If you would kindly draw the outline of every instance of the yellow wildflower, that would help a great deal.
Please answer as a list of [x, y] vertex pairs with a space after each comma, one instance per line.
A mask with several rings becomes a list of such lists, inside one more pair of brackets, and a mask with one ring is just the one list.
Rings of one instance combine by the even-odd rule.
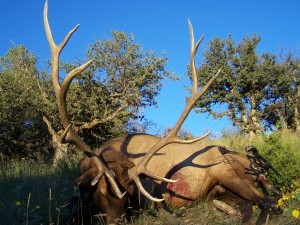
[[16, 206], [20, 206], [21, 204], [21, 202], [20, 201], [16, 201], [15, 204]]
[[285, 201], [289, 199], [289, 196], [287, 195], [283, 195], [282, 198], [283, 201]]
[[299, 187], [300, 186], [299, 182], [293, 180], [292, 185], [292, 187]]
[[278, 201], [277, 206], [282, 206], [284, 203], [284, 201], [281, 197]]
[[293, 217], [298, 218], [300, 213], [298, 210], [294, 209], [292, 213]]

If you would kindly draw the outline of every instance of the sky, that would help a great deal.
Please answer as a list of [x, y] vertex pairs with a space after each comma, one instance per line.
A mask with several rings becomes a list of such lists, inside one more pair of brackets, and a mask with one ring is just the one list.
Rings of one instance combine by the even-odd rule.
[[[299, 52], [300, 48], [300, 0], [253, 0], [249, 1], [235, 0], [231, 1], [221, 0], [204, 1], [200, 0], [129, 0], [125, 1], [117, 0], [112, 1], [104, 0], [48, 0], [49, 7], [48, 16], [53, 36], [57, 44], [61, 42], [66, 34], [76, 25], [80, 24], [79, 28], [68, 43], [61, 55], [61, 59], [67, 61], [77, 58], [84, 58], [88, 45], [103, 36], [109, 37], [111, 30], [119, 30], [135, 36], [135, 41], [140, 43], [145, 50], [151, 50], [155, 52], [156, 56], [160, 56], [163, 51], [167, 52], [168, 62], [167, 69], [174, 72], [181, 79], [177, 82], [169, 81], [164, 81], [164, 86], [157, 100], [159, 108], [150, 108], [144, 109], [145, 117], [153, 122], [158, 126], [149, 133], [160, 133], [167, 127], [173, 127], [180, 115], [185, 105], [185, 99], [188, 94], [184, 86], [191, 86], [189, 80], [184, 73], [189, 63], [190, 46], [188, 18], [193, 25], [195, 40], [200, 38], [203, 33], [205, 38], [198, 50], [196, 61], [197, 66], [201, 62], [203, 53], [209, 41], [214, 37], [225, 39], [230, 34], [235, 41], [240, 42], [244, 36], [257, 34], [263, 37], [258, 49], [260, 54], [266, 52], [277, 54], [283, 49], [292, 49]], [[11, 0], [1, 2], [0, 13], [0, 55], [3, 56], [8, 49], [14, 45], [24, 44], [36, 56], [41, 63], [45, 60], [50, 59], [50, 53], [44, 30], [42, 17], [44, 0]], [[223, 130], [233, 128], [231, 123], [227, 118], [215, 120], [207, 114], [196, 114], [192, 111], [183, 126], [185, 130], [190, 131], [194, 135], [200, 135], [211, 129], [213, 134], [217, 135]]]

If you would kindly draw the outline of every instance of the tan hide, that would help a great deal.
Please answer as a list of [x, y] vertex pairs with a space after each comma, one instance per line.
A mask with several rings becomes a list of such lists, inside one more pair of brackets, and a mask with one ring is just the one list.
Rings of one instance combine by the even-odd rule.
[[[143, 184], [150, 193], [154, 193], [155, 197], [164, 197], [167, 203], [173, 206], [181, 206], [192, 202], [201, 198], [205, 198], [210, 191], [217, 183], [223, 186], [247, 199], [250, 199], [258, 204], [263, 195], [255, 188], [249, 175], [244, 174], [244, 168], [249, 167], [249, 160], [242, 155], [237, 153], [225, 154], [221, 154], [219, 146], [202, 146], [201, 143], [195, 143], [193, 144], [169, 144], [156, 153], [147, 166], [148, 170], [159, 176], [179, 180], [175, 183], [161, 183], [147, 182]], [[108, 143], [97, 150], [97, 154], [113, 149], [121, 152], [136, 164], [145, 154], [160, 138], [144, 134], [136, 134], [120, 138]]]

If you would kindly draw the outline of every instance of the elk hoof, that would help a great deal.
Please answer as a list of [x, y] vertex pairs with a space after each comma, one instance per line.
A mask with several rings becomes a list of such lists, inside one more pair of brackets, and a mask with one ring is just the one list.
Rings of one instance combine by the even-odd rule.
[[273, 214], [279, 215], [283, 213], [283, 209], [280, 207], [275, 206], [271, 206], [270, 211], [271, 209], [271, 212], [275, 213]]

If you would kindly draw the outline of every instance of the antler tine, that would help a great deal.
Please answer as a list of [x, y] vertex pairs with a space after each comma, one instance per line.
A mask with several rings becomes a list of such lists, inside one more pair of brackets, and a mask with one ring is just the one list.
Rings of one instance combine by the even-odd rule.
[[198, 83], [195, 65], [195, 56], [198, 48], [200, 44], [204, 37], [203, 35], [195, 46], [194, 40], [193, 27], [189, 20], [188, 20], [190, 32], [191, 47], [190, 60], [190, 65], [192, 72], [192, 92], [190, 98], [189, 98], [185, 108], [182, 113], [174, 127], [167, 136], [162, 139], [153, 146], [136, 166], [128, 170], [129, 177], [134, 180], [142, 194], [143, 194], [149, 199], [157, 202], [162, 201], [162, 199], [158, 199], [151, 196], [143, 187], [140, 180], [139, 175], [143, 174], [153, 179], [158, 180], [165, 182], [176, 182], [176, 180], [167, 179], [153, 174], [147, 170], [146, 166], [155, 153], [165, 146], [171, 143], [192, 143], [202, 139], [208, 136], [211, 131], [208, 132], [202, 136], [188, 141], [184, 140], [180, 140], [177, 136], [178, 132], [188, 115], [196, 103], [205, 93], [221, 73], [221, 69], [219, 69], [215, 75], [208, 81], [200, 91], [198, 91]]
[[116, 194], [120, 199], [126, 194], [121, 192], [114, 178], [114, 174], [102, 163], [98, 157], [91, 149], [75, 132], [72, 127], [68, 114], [66, 101], [66, 97], [68, 89], [72, 81], [76, 76], [87, 68], [92, 62], [91, 60], [84, 64], [74, 69], [66, 75], [61, 85], [59, 81], [59, 56], [61, 52], [69, 40], [72, 35], [77, 29], [79, 26], [79, 24], [68, 33], [60, 45], [56, 45], [53, 39], [48, 19], [48, 1], [46, 0], [44, 8], [44, 15], [43, 13], [45, 31], [50, 48], [51, 52], [51, 77], [54, 88], [58, 106], [59, 112], [65, 131], [62, 136], [62, 140], [64, 139], [65, 142], [72, 142], [76, 144], [78, 148], [84, 152], [87, 156], [91, 158], [98, 168], [99, 172], [98, 174], [90, 184], [95, 185], [103, 174], [106, 175]]
[[187, 140], [182, 140], [178, 138], [176, 142], [175, 140], [174, 143], [190, 144], [204, 139], [207, 137], [211, 134], [211, 130], [208, 131], [208, 132], [201, 136], [197, 137], [193, 139]]
[[204, 35], [200, 38], [196, 44], [195, 46], [194, 41], [194, 37], [193, 28], [191, 23], [189, 19], [188, 20], [189, 27], [190, 33], [190, 41], [191, 45], [190, 60], [190, 65], [192, 73], [192, 92], [195, 93], [197, 92], [198, 88], [198, 80], [195, 65], [195, 61], [194, 59], [199, 46], [204, 38]]
[[68, 133], [70, 128], [72, 125], [72, 123], [70, 123], [65, 129], [63, 133], [60, 138], [59, 142], [62, 143], [63, 143], [66, 137], [67, 133]]

